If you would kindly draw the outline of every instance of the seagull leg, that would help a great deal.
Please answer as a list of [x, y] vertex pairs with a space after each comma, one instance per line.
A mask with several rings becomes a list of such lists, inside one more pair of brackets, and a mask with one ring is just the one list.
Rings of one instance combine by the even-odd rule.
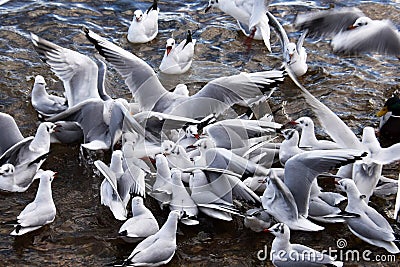
[[247, 52], [251, 49], [252, 43], [252, 41], [254, 38], [256, 30], [257, 30], [256, 27], [253, 27], [250, 32], [249, 36], [247, 37], [245, 41], [245, 45], [247, 46]]

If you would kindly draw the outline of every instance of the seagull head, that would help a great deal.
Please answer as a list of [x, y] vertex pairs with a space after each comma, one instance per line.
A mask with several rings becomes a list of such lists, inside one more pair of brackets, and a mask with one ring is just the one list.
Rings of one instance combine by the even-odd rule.
[[347, 28], [350, 30], [363, 26], [368, 25], [371, 21], [372, 23], [372, 19], [371, 19], [368, 17], [362, 16], [364, 17], [360, 17], [354, 22], [355, 23]]
[[288, 226], [286, 224], [282, 223], [278, 223], [267, 229], [265, 229], [264, 232], [268, 232], [279, 238], [282, 238], [288, 240], [290, 239], [290, 230]]
[[47, 170], [39, 172], [40, 176], [40, 180], [43, 181], [41, 180], [48, 182], [52, 182], [55, 177], [56, 179], [57, 172], [52, 171], [50, 170]]
[[345, 178], [340, 180], [337, 183], [340, 190], [347, 193], [348, 196], [361, 195], [353, 179]]
[[311, 118], [307, 117], [302, 117], [294, 121], [290, 122], [290, 124], [295, 125], [302, 129], [303, 131], [306, 128], [312, 129], [314, 128], [314, 124]]
[[0, 168], [0, 175], [5, 176], [13, 174], [15, 172], [15, 168], [14, 165], [8, 163], [3, 165]]
[[166, 140], [162, 142], [161, 147], [161, 153], [165, 155], [170, 155], [171, 153], [171, 152], [175, 146], [175, 143], [169, 140]]
[[288, 140], [292, 139], [295, 134], [296, 136], [296, 132], [298, 137], [298, 131], [295, 129], [284, 129], [286, 130], [282, 130], [282, 134], [286, 140]]
[[136, 10], [134, 13], [134, 18], [136, 21], [137, 22], [141, 22], [143, 18], [143, 12], [140, 10]]
[[35, 78], [35, 82], [33, 83], [38, 84], [46, 85], [46, 83], [44, 77], [40, 75], [37, 75]]
[[185, 133], [186, 137], [193, 137], [197, 139], [199, 139], [200, 135], [199, 137], [197, 126], [193, 125], [191, 125], [186, 128]]
[[168, 56], [169, 54], [175, 46], [175, 40], [173, 38], [169, 38], [166, 43], [166, 52]]
[[292, 60], [294, 55], [299, 53], [297, 51], [296, 44], [294, 43], [288, 43], [287, 48], [286, 46], [286, 51], [288, 59], [288, 63], [290, 63]]
[[208, 5], [205, 9], [205, 13], [209, 11], [212, 7], [217, 6], [217, 8], [219, 4], [219, 0], [209, 0], [209, 4]]
[[139, 196], [135, 196], [137, 197], [133, 197], [131, 203], [131, 205], [136, 207], [138, 206], [142, 206], [143, 204], [143, 198]]

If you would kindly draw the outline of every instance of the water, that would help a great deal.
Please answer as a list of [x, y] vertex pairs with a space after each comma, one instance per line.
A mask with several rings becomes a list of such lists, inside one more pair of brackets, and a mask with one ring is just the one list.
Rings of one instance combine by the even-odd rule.
[[[160, 79], [167, 88], [173, 88], [178, 82], [186, 82], [194, 92], [211, 79], [224, 75], [230, 75], [243, 71], [269, 70], [280, 65], [281, 56], [279, 42], [273, 33], [272, 40], [273, 53], [269, 54], [261, 42], [254, 42], [249, 52], [244, 45], [246, 39], [237, 29], [235, 21], [217, 10], [207, 13], [202, 12], [208, 1], [160, 1], [160, 31], [158, 37], [147, 45], [135, 45], [127, 43], [126, 32], [135, 9], [148, 7], [150, 1], [137, 2], [124, 1], [0, 1], [0, 111], [13, 114], [25, 137], [34, 134], [39, 123], [35, 112], [30, 103], [30, 92], [35, 75], [40, 74], [44, 76], [51, 91], [60, 94], [63, 89], [62, 85], [33, 49], [29, 36], [30, 31], [64, 47], [92, 56], [96, 51], [80, 31], [85, 26], [141, 57], [157, 70], [162, 58], [166, 39], [172, 35], [178, 39], [183, 39], [187, 29], [192, 29], [197, 40], [196, 55], [191, 71], [173, 79], [161, 75]], [[114, 220], [109, 210], [100, 205], [99, 188], [102, 178], [94, 172], [90, 159], [80, 157], [79, 148], [75, 146], [54, 145], [50, 156], [43, 167], [59, 171], [59, 176], [53, 183], [53, 193], [57, 211], [57, 218], [52, 224], [24, 237], [16, 238], [9, 236], [12, 226], [0, 224], [0, 265], [36, 266], [45, 264], [55, 266], [102, 266], [120, 263], [134, 249], [134, 244], [128, 244], [117, 237], [117, 231], [122, 223]], [[309, 39], [305, 45], [308, 52], [309, 72], [300, 80], [310, 91], [335, 112], [359, 135], [364, 126], [378, 126], [378, 121], [374, 114], [391, 94], [399, 88], [398, 59], [384, 56], [369, 55], [353, 58], [333, 55], [327, 41], [313, 42]], [[271, 262], [257, 260], [257, 252], [272, 244], [272, 236], [244, 229], [240, 218], [228, 223], [203, 218], [199, 227], [179, 226], [178, 249], [170, 265], [238, 265], [243, 266], [262, 265], [271, 266]], [[368, 15], [377, 19], [388, 18], [400, 26], [399, 5], [398, 1], [349, 1], [345, 3], [333, 1], [273, 1], [271, 9], [288, 31], [292, 32], [291, 24], [297, 11], [328, 7], [332, 4], [358, 6]], [[319, 250], [337, 247], [337, 240], [344, 237], [347, 241], [346, 249], [371, 250], [371, 256], [388, 254], [384, 250], [369, 245], [356, 238], [342, 224], [326, 225], [326, 231], [312, 234], [299, 232], [292, 232], [292, 241], [306, 244]], [[284, 84], [269, 103], [272, 110], [278, 110], [286, 100], [284, 107], [288, 118], [278, 111], [275, 120], [283, 123], [304, 115], [313, 115], [295, 88]], [[37, 187], [35, 182], [26, 193], [0, 193], [0, 223], [16, 218], [19, 213], [34, 197]], [[131, 98], [128, 90], [116, 72], [111, 69], [106, 82], [110, 94], [114, 97]], [[394, 199], [371, 198], [381, 214], [393, 209]], [[156, 214], [161, 225], [165, 220], [168, 213], [160, 211], [150, 198], [145, 201]], [[379, 263], [363, 260], [358, 263], [350, 260], [350, 266], [395, 266], [395, 263]], [[396, 164], [384, 168], [384, 173], [394, 179], [400, 170]], [[109, 154], [100, 152], [91, 158], [109, 159]], [[300, 33], [289, 33], [289, 38], [297, 38]], [[325, 135], [318, 127], [318, 134]]]

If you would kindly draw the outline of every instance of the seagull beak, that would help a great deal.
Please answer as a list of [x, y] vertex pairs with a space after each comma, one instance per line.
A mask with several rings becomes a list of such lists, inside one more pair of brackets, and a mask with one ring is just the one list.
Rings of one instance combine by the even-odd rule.
[[206, 13], [212, 8], [211, 4], [210, 6], [209, 4], [204, 11]]
[[55, 126], [53, 130], [55, 132], [60, 132], [59, 128], [62, 128], [62, 125], [60, 124], [55, 124]]
[[194, 134], [194, 137], [197, 139], [201, 138], [200, 137], [200, 135], [198, 134]]
[[348, 30], [353, 30], [357, 28], [357, 26], [351, 25], [348, 27]]
[[172, 46], [168, 46], [167, 45], [166, 50], [168, 56], [171, 51], [172, 49]]
[[385, 115], [388, 111], [388, 109], [385, 105], [376, 115], [376, 116], [380, 117]]
[[299, 123], [295, 121], [291, 121], [289, 122], [288, 123], [288, 124], [293, 125], [298, 125]]
[[272, 232], [268, 229], [264, 229], [263, 232], [265, 233], [269, 233]]

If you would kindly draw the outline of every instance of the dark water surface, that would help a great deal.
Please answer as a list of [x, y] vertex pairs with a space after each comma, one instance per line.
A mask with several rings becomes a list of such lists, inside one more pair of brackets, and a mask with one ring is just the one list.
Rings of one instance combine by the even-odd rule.
[[[65, 47], [93, 56], [95, 50], [85, 38], [80, 29], [84, 25], [142, 58], [157, 70], [164, 52], [165, 41], [172, 35], [179, 40], [183, 38], [187, 29], [192, 29], [197, 40], [195, 57], [191, 70], [186, 74], [174, 77], [159, 76], [166, 88], [172, 88], [179, 82], [186, 82], [192, 90], [196, 90], [209, 80], [224, 75], [230, 75], [243, 71], [269, 70], [281, 64], [280, 46], [276, 35], [272, 34], [273, 53], [269, 54], [262, 42], [254, 42], [249, 52], [244, 44], [246, 38], [238, 31], [235, 20], [216, 10], [205, 14], [203, 10], [208, 1], [191, 0], [181, 1], [160, 1], [159, 36], [147, 45], [134, 45], [127, 42], [126, 33], [135, 8], [146, 9], [150, 2], [123, 1], [0, 1], [0, 101], [0, 111], [13, 115], [25, 137], [34, 134], [39, 123], [35, 112], [30, 103], [30, 93], [35, 76], [39, 74], [44, 76], [51, 91], [60, 94], [64, 90], [62, 84], [35, 52], [29, 36], [31, 32]], [[20, 238], [9, 237], [12, 227], [2, 223], [16, 217], [20, 212], [36, 195], [37, 181], [24, 193], [0, 193], [0, 266], [36, 266], [43, 265], [62, 266], [101, 266], [119, 263], [130, 254], [135, 245], [126, 243], [117, 237], [117, 232], [122, 222], [116, 221], [108, 209], [100, 205], [99, 188], [102, 178], [94, 173], [92, 161], [98, 158], [109, 159], [109, 154], [100, 152], [88, 159], [80, 157], [78, 146], [53, 145], [51, 155], [43, 167], [59, 172], [59, 176], [53, 183], [53, 195], [57, 210], [56, 221], [40, 230]], [[305, 44], [308, 54], [309, 72], [299, 80], [316, 96], [335, 112], [359, 135], [365, 126], [378, 126], [378, 121], [375, 115], [389, 95], [399, 88], [398, 60], [387, 56], [367, 55], [360, 57], [343, 57], [332, 54], [327, 41], [313, 42], [309, 40]], [[244, 229], [240, 219], [227, 223], [200, 217], [200, 227], [179, 226], [178, 249], [170, 265], [235, 265], [246, 266], [261, 265], [272, 266], [271, 262], [257, 260], [257, 252], [272, 244], [273, 236]], [[385, 250], [368, 245], [354, 236], [341, 224], [326, 225], [326, 230], [318, 233], [292, 232], [292, 241], [305, 244], [319, 250], [337, 247], [337, 239], [344, 238], [347, 242], [346, 249], [371, 250], [370, 258], [388, 254]], [[273, 111], [284, 105], [288, 119], [279, 111], [275, 117], [276, 121], [283, 123], [304, 115], [314, 116], [295, 88], [289, 84], [281, 86], [269, 103]], [[294, 31], [291, 25], [296, 12], [319, 8], [326, 8], [333, 4], [340, 6], [345, 1], [274, 1], [270, 9], [282, 23], [288, 32]], [[390, 18], [396, 25], [400, 25], [400, 4], [396, 1], [348, 1], [346, 5], [360, 7], [366, 14], [375, 19]], [[131, 96], [119, 75], [111, 68], [106, 82], [110, 95], [130, 100]], [[374, 197], [372, 201], [382, 214], [394, 209], [394, 198], [382, 199]], [[362, 261], [348, 261], [345, 266], [396, 266], [396, 263]], [[156, 214], [160, 224], [165, 221], [167, 213], [161, 211], [150, 198], [145, 201]], [[384, 174], [395, 179], [399, 172], [398, 164], [384, 167]], [[289, 33], [289, 38], [298, 38], [299, 32]], [[398, 230], [392, 219], [388, 221]], [[324, 135], [319, 127], [317, 133]]]

